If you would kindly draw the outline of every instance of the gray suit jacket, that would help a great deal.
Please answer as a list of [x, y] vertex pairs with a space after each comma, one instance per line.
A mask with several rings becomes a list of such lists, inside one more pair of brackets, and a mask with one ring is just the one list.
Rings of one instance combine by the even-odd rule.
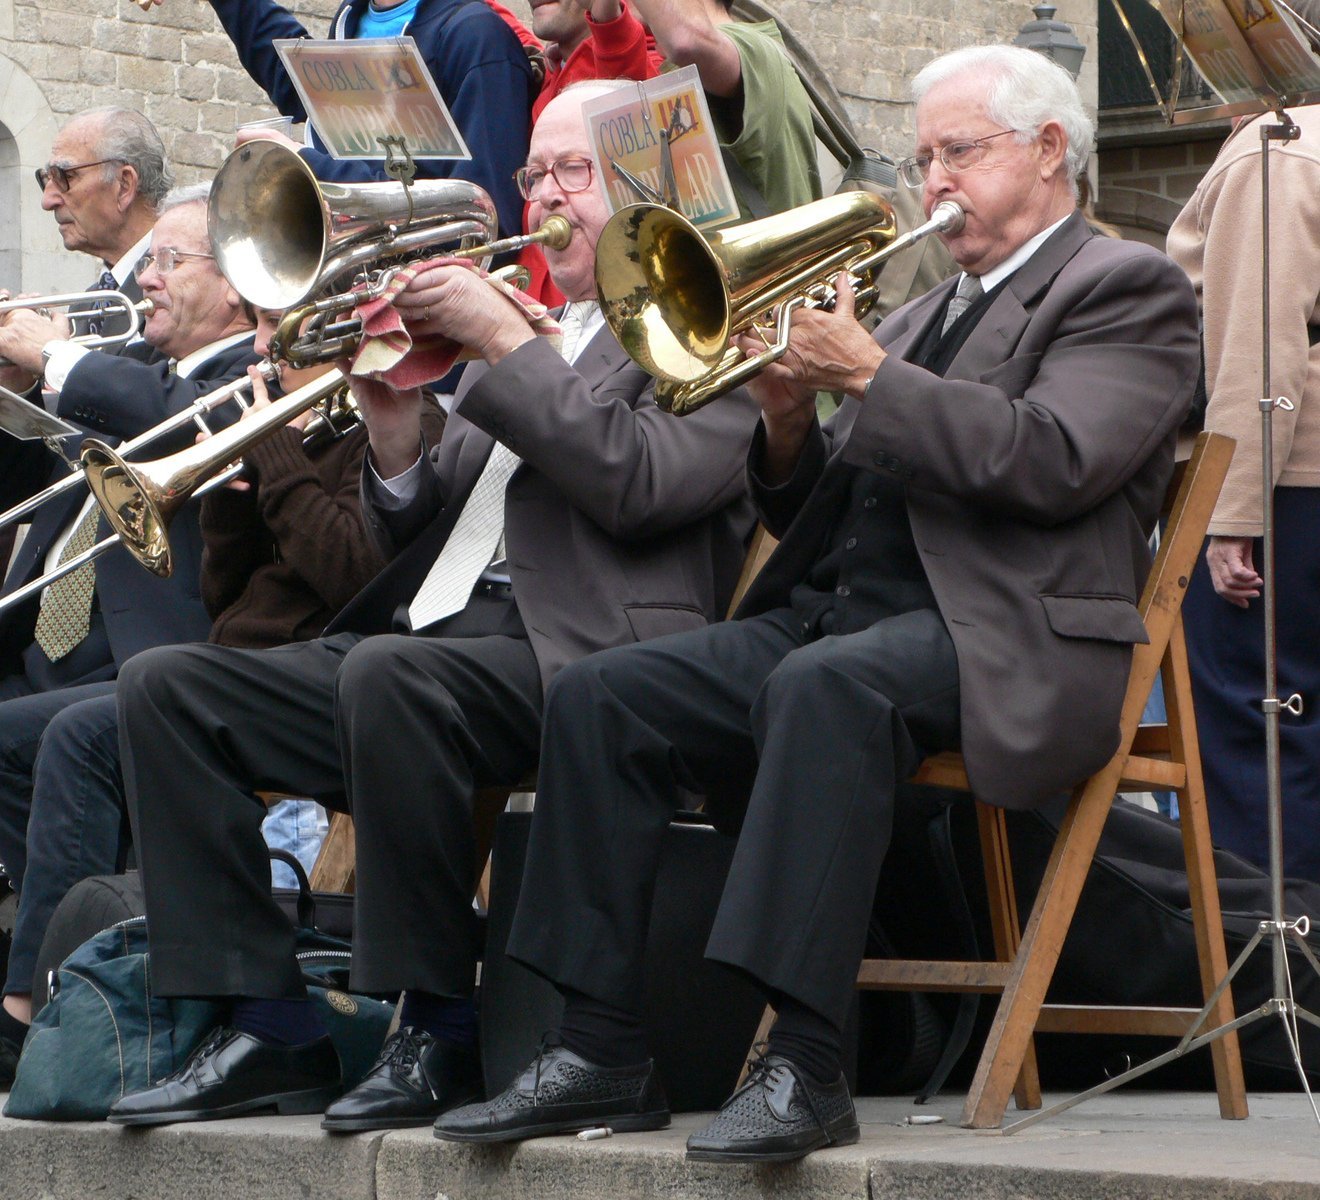
[[507, 568], [545, 683], [561, 666], [592, 651], [695, 627], [723, 616], [742, 561], [744, 542], [754, 520], [742, 469], [758, 411], [746, 395], [736, 394], [680, 420], [655, 407], [650, 377], [629, 360], [607, 329], [597, 335], [571, 368], [543, 338], [525, 345], [493, 368], [476, 363], [465, 371], [440, 443], [430, 453], [434, 469], [410, 507], [392, 512], [378, 506], [364, 485], [363, 514], [389, 565], [327, 629], [376, 633], [389, 629], [398, 607], [410, 601], [445, 541], [497, 438], [523, 459], [510, 480], [505, 500]]
[[1133, 644], [1146, 638], [1135, 604], [1150, 563], [1147, 540], [1170, 475], [1175, 433], [1188, 405], [1198, 370], [1197, 308], [1188, 280], [1165, 256], [1147, 247], [1091, 235], [1075, 213], [1003, 287], [941, 379], [909, 362], [957, 283], [952, 279], [893, 314], [875, 332], [888, 354], [861, 404], [851, 400], [809, 441], [792, 481], [757, 496], [768, 525], [784, 539], [739, 610], [743, 616], [780, 606], [825, 545], [852, 467], [891, 472], [905, 483], [914, 539], [959, 658], [963, 750], [973, 788], [982, 799], [1008, 807], [1034, 807], [1098, 769], [1114, 751]]

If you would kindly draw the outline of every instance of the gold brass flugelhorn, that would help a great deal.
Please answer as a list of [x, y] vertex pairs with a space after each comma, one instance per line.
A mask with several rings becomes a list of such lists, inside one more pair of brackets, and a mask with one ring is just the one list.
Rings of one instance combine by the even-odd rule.
[[[71, 336], [68, 342], [89, 349], [101, 349], [130, 342], [141, 330], [145, 319], [156, 307], [151, 299], [135, 301], [121, 291], [105, 290], [41, 296], [0, 302], [0, 315], [19, 310], [34, 310], [49, 316], [52, 309], [67, 308], [80, 304], [88, 306], [88, 311], [69, 314], [72, 321], [94, 317], [99, 321], [124, 317], [129, 322], [126, 329], [114, 334], [84, 333]], [[0, 357], [0, 366], [9, 364]], [[94, 304], [96, 312], [89, 310]]]
[[[891, 205], [873, 194], [858, 191], [840, 194], [707, 235], [672, 208], [642, 203], [623, 208], [608, 221], [597, 244], [596, 283], [603, 316], [629, 356], [657, 379], [656, 404], [675, 415], [687, 415], [736, 387], [782, 356], [787, 348], [793, 310], [803, 306], [832, 308], [835, 297], [834, 281], [840, 271], [847, 271], [856, 292], [857, 315], [864, 315], [876, 301], [878, 274], [886, 259], [933, 233], [958, 231], [964, 222], [963, 209], [948, 200], [936, 205], [927, 222], [899, 237]], [[775, 337], [762, 352], [747, 358], [731, 342], [735, 335], [761, 323], [774, 329]]]

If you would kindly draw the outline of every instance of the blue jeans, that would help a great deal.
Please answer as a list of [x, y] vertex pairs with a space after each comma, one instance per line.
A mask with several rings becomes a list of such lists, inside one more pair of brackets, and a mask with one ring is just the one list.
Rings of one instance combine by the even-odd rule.
[[[328, 817], [323, 808], [313, 800], [302, 798], [287, 798], [272, 806], [262, 825], [263, 836], [269, 848], [285, 850], [293, 854], [309, 874], [314, 864], [329, 825]], [[297, 882], [292, 869], [283, 862], [272, 861], [272, 885], [281, 888], [297, 888]]]

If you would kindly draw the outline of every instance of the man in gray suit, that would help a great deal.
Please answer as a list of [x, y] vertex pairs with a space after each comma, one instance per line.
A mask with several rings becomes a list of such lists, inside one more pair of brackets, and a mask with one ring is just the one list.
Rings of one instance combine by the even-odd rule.
[[[1190, 398], [1198, 367], [1195, 305], [1186, 277], [1153, 249], [1091, 236], [1076, 206], [1075, 183], [1093, 134], [1072, 79], [1042, 56], [1014, 47], [984, 47], [943, 56], [915, 78], [917, 153], [902, 165], [906, 183], [923, 187], [926, 212], [946, 199], [964, 208], [966, 225], [945, 241], [963, 272], [883, 321], [872, 340], [853, 318], [850, 288], [841, 285], [837, 310], [801, 314], [787, 355], [752, 386], [764, 414], [748, 460], [754, 495], [779, 545], [731, 623], [596, 655], [561, 672], [550, 692], [526, 875], [507, 949], [566, 993], [561, 1040], [496, 1099], [441, 1116], [436, 1133], [458, 1141], [504, 1141], [595, 1125], [655, 1129], [669, 1119], [639, 1017], [645, 924], [675, 784], [705, 792], [743, 784], [740, 839], [706, 953], [755, 979], [780, 1014], [767, 1051], [711, 1124], [688, 1140], [689, 1157], [710, 1161], [785, 1161], [859, 1136], [839, 1049], [893, 816], [895, 790], [927, 752], [961, 746], [976, 794], [1001, 806], [1033, 807], [1088, 775], [1113, 752], [1132, 643], [1145, 637], [1135, 604], [1149, 561], [1146, 540], [1172, 467], [1173, 438]], [[825, 429], [815, 422], [814, 393], [823, 387], [848, 397]]]
[[546, 253], [553, 278], [569, 300], [562, 347], [536, 335], [519, 310], [463, 266], [426, 270], [399, 304], [416, 334], [444, 333], [474, 351], [438, 446], [428, 449], [419, 433], [420, 392], [395, 393], [364, 381], [356, 393], [371, 435], [362, 509], [389, 564], [316, 642], [262, 652], [197, 646], [140, 655], [119, 677], [124, 778], [144, 883], [157, 994], [232, 999], [232, 1016], [175, 1077], [118, 1102], [109, 1119], [120, 1124], [152, 1124], [269, 1111], [318, 1112], [339, 1093], [339, 1063], [300, 979], [291, 926], [271, 900], [257, 789], [320, 797], [352, 811], [358, 848], [353, 986], [370, 993], [405, 992], [401, 1026], [364, 1082], [327, 1112], [325, 1127], [335, 1132], [430, 1123], [439, 1112], [480, 1093], [473, 994], [476, 960], [472, 795], [482, 786], [515, 784], [537, 761], [543, 688], [564, 664], [597, 649], [703, 625], [723, 615], [752, 523], [742, 467], [757, 411], [745, 395], [679, 422], [654, 406], [650, 378], [630, 361], [604, 325], [594, 300], [594, 250], [608, 211], [594, 173], [581, 107], [603, 84], [568, 90], [544, 110], [519, 180], [534, 227], [558, 213], [574, 228], [568, 248]]

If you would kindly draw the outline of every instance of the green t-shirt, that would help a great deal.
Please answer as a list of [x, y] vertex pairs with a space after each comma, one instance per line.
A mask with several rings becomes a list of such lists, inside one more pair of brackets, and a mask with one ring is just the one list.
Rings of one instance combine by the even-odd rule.
[[[778, 28], [773, 21], [724, 23], [720, 27], [734, 42], [740, 53], [743, 89], [741, 115], [734, 110], [736, 102], [708, 94], [708, 101], [721, 145], [731, 153], [762, 196], [770, 212], [780, 212], [821, 197], [821, 184], [810, 100], [787, 56]], [[750, 219], [751, 213], [743, 202], [742, 220]]]

